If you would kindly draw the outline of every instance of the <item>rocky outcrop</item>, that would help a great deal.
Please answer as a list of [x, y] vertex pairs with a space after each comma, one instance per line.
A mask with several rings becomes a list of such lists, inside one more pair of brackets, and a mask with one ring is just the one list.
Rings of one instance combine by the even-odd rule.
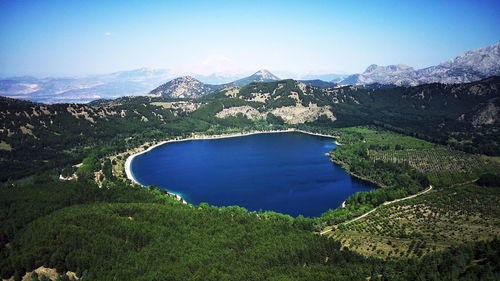
[[232, 107], [226, 108], [216, 114], [216, 117], [221, 118], [225, 118], [229, 116], [235, 116], [240, 113], [244, 115], [249, 119], [257, 118], [260, 119], [265, 118], [267, 114], [260, 113], [258, 110], [252, 107], [248, 106], [240, 106], [236, 107]]
[[493, 102], [491, 102], [486, 105], [486, 107], [473, 117], [472, 124], [475, 126], [487, 125], [492, 124], [498, 122], [498, 109]]
[[306, 107], [298, 104], [295, 106], [289, 106], [276, 108], [265, 112], [260, 112], [255, 108], [248, 106], [229, 107], [218, 112], [215, 116], [219, 118], [226, 118], [230, 116], [235, 116], [238, 114], [242, 114], [249, 119], [265, 119], [268, 113], [272, 113], [273, 115], [281, 117], [287, 124], [302, 124], [306, 122], [311, 122], [317, 120], [322, 115], [324, 115], [331, 120], [335, 122], [336, 118], [328, 106], [319, 107], [315, 104], [311, 104]]
[[319, 107], [315, 104], [310, 104], [306, 107], [299, 104], [295, 106], [280, 107], [272, 110], [271, 113], [282, 118], [286, 122], [290, 124], [302, 124], [306, 122], [311, 122], [316, 120], [322, 115], [324, 115], [334, 122], [336, 118], [333, 114], [328, 106]]

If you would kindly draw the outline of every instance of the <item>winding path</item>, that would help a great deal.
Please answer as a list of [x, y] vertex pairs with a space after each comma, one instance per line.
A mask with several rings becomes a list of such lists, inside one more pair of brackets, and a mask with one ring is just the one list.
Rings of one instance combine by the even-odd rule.
[[[382, 204], [383, 206], [392, 204], [397, 202], [406, 200], [411, 199], [426, 193], [433, 189], [432, 185], [430, 185], [429, 188], [419, 193], [409, 196], [391, 201], [387, 201]], [[348, 224], [363, 218], [370, 214], [371, 213], [377, 210], [377, 207], [373, 209], [362, 215], [341, 224]], [[331, 228], [327, 230], [320, 232], [320, 235], [323, 235], [337, 228], [337, 224]]]

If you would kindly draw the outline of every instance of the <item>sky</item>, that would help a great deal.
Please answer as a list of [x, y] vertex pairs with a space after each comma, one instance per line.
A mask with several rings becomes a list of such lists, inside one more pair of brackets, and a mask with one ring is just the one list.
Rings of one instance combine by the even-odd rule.
[[488, 46], [500, 41], [500, 1], [461, 0], [449, 1], [332, 1], [258, 1], [179, 1], [71, 1], [19, 1], [1, 0], [0, 5], [0, 77], [30, 75], [39, 77], [99, 74], [145, 67], [170, 69], [176, 72], [206, 74], [217, 73], [221, 75], [251, 73], [259, 69], [299, 75], [334, 73], [345, 74], [362, 72], [370, 64], [388, 65], [402, 63], [418, 69], [436, 64], [452, 58], [467, 50]]

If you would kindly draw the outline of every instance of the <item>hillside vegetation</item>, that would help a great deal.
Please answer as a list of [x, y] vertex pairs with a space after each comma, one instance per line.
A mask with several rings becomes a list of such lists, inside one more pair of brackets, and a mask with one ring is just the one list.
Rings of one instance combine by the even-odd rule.
[[466, 152], [499, 155], [497, 110], [500, 77], [493, 77], [479, 82], [457, 85], [432, 84], [406, 88], [402, 87], [387, 89], [366, 89], [351, 87], [328, 89], [315, 88], [293, 80], [259, 83], [251, 83], [247, 86], [229, 88], [215, 92], [197, 100], [173, 100], [168, 98], [128, 97], [110, 101], [101, 100], [88, 104], [64, 104], [46, 105], [0, 97], [0, 171], [0, 182], [27, 176], [37, 172], [76, 164], [92, 151], [101, 150], [105, 154], [123, 151], [149, 141], [157, 141], [190, 134], [196, 132], [213, 134], [229, 131], [259, 130], [280, 127], [295, 127], [309, 124], [314, 127], [336, 128], [358, 125], [376, 125], [392, 131], [447, 145]]

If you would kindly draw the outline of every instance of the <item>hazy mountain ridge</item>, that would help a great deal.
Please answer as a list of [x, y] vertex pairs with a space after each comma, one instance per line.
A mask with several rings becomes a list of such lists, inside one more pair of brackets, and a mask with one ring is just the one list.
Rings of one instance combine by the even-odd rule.
[[124, 71], [101, 75], [96, 75], [80, 77], [56, 78], [44, 78], [40, 79], [32, 77], [16, 77], [0, 80], [0, 95], [8, 97], [46, 103], [61, 103], [70, 102], [83, 103], [102, 98], [106, 98], [111, 99], [123, 96], [134, 95], [143, 95], [164, 81], [175, 77], [174, 73], [168, 70], [158, 70], [143, 68], [129, 71]]
[[[142, 68], [133, 70], [116, 72], [108, 74], [83, 76], [79, 77], [64, 77], [60, 78], [56, 77], [38, 78], [27, 76], [7, 78], [0, 80], [0, 96], [29, 100], [36, 102], [50, 103], [86, 103], [94, 100], [103, 99], [114, 99], [119, 97], [145, 95], [154, 89], [168, 81], [177, 77], [179, 74], [167, 69], [157, 69]], [[224, 87], [237, 85], [241, 86], [256, 81], [271, 81], [278, 78], [266, 70], [262, 70], [262, 74], [258, 72], [251, 76], [237, 80], [232, 77], [219, 77], [214, 74], [208, 76], [194, 75], [200, 79], [218, 82], [230, 80], [234, 82], [227, 82], [223, 84], [208, 84], [200, 82], [202, 84], [187, 81], [193, 79], [185, 79], [187, 84], [191, 84], [195, 87], [190, 95], [189, 90], [185, 90], [178, 96], [192, 97], [205, 94]]]
[[385, 66], [371, 65], [361, 74], [353, 74], [337, 82], [342, 85], [350, 84], [355, 85], [381, 84], [385, 85], [408, 86], [412, 86], [429, 83], [437, 83], [452, 84], [474, 82], [491, 76], [500, 75], [500, 43], [495, 44], [487, 47], [466, 51], [455, 58], [444, 62], [439, 65], [417, 70], [403, 64]]
[[[261, 70], [248, 77], [222, 84], [210, 84], [204, 83], [190, 76], [185, 76], [173, 79], [178, 75], [170, 70], [141, 68], [136, 70], [116, 72], [109, 74], [79, 77], [53, 78], [16, 77], [0, 80], [0, 95], [15, 98], [47, 103], [62, 103], [66, 102], [83, 103], [99, 99], [112, 99], [124, 96], [143, 95], [147, 93], [151, 95], [158, 95], [160, 90], [167, 96], [178, 98], [190, 98], [202, 96], [222, 88], [234, 86], [243, 86], [253, 82], [267, 82], [279, 80], [279, 78], [266, 70]], [[335, 82], [339, 85], [353, 85], [371, 88], [385, 88], [389, 85], [396, 86], [412, 86], [429, 83], [440, 83], [451, 84], [472, 82], [496, 75], [500, 75], [500, 42], [488, 47], [467, 51], [455, 58], [438, 65], [418, 70], [403, 64], [385, 66], [371, 65], [361, 74], [355, 74], [342, 78], [337, 78], [329, 82], [316, 79], [316, 77], [336, 77], [340, 75], [308, 75], [312, 80], [302, 80], [306, 84], [323, 88], [335, 87]], [[214, 74], [208, 76], [194, 75], [204, 80], [218, 82], [227, 81], [230, 77], [221, 77]]]

